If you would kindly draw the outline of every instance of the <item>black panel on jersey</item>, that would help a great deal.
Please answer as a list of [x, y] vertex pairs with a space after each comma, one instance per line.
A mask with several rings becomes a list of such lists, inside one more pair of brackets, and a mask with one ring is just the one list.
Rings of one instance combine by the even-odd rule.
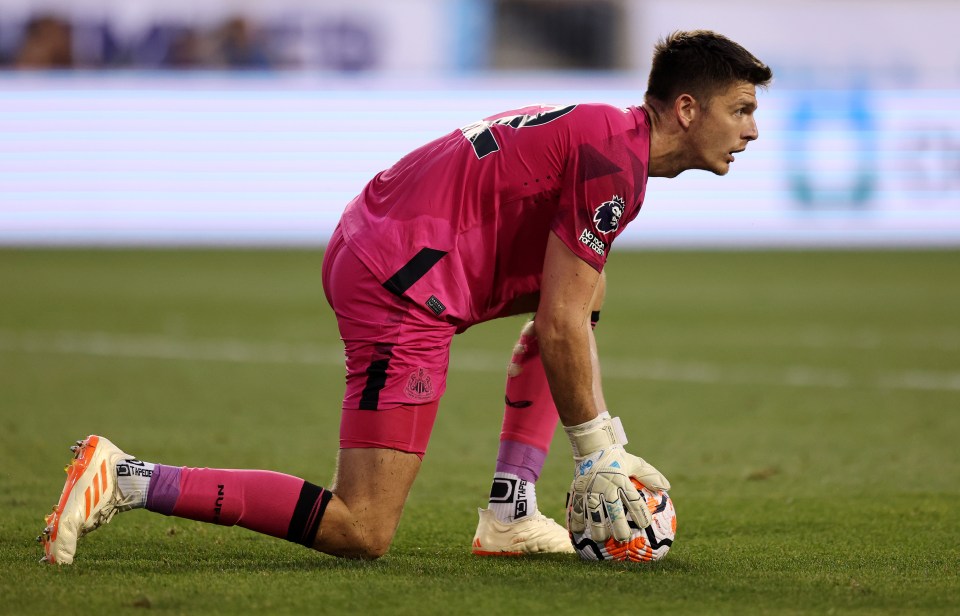
[[411, 259], [383, 284], [385, 288], [396, 295], [400, 296], [421, 278], [447, 253], [443, 251], [429, 248], [423, 248]]

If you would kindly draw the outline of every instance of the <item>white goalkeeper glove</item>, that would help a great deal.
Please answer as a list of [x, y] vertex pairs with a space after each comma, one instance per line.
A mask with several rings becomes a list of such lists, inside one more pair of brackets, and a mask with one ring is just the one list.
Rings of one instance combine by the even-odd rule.
[[629, 478], [634, 477], [652, 491], [668, 490], [670, 485], [666, 478], [655, 468], [640, 458], [627, 453], [623, 447], [627, 441], [619, 420], [604, 413], [594, 419], [582, 424], [565, 428], [572, 447], [575, 464], [575, 475], [571, 490], [571, 514], [569, 520], [570, 532], [582, 534], [589, 523], [591, 539], [604, 542], [612, 534], [617, 541], [629, 540], [631, 533], [625, 512], [629, 512], [634, 522], [644, 529], [652, 523], [651, 515], [642, 496]]

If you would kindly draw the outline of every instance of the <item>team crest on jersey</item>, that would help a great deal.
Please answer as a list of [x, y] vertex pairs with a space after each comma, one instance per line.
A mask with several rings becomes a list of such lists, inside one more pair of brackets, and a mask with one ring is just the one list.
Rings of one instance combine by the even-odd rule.
[[434, 391], [431, 378], [427, 371], [422, 368], [418, 368], [409, 375], [404, 391], [407, 396], [412, 400], [425, 401], [429, 400], [433, 397]]
[[595, 227], [600, 234], [607, 234], [616, 231], [619, 227], [619, 221], [625, 210], [625, 203], [622, 197], [615, 195], [610, 200], [603, 203], [596, 209], [593, 219]]

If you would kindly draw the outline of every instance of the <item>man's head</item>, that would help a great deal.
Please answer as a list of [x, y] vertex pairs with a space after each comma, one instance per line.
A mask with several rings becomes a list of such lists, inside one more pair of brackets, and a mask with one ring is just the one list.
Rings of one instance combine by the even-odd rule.
[[647, 104], [660, 116], [667, 114], [668, 118], [658, 118], [674, 121], [680, 130], [678, 137], [682, 152], [676, 153], [676, 159], [669, 175], [675, 175], [686, 169], [705, 169], [721, 175], [727, 172], [734, 153], [743, 150], [748, 142], [757, 138], [758, 133], [753, 114], [757, 106], [756, 86], [766, 87], [772, 79], [772, 70], [738, 44], [719, 34], [704, 30], [672, 33], [656, 45], [646, 95]]
[[660, 40], [655, 47], [646, 96], [668, 104], [684, 93], [691, 95], [702, 103], [708, 103], [713, 96], [741, 81], [762, 87], [768, 85], [772, 78], [772, 70], [737, 43], [715, 32], [704, 30], [688, 31], [677, 31]]

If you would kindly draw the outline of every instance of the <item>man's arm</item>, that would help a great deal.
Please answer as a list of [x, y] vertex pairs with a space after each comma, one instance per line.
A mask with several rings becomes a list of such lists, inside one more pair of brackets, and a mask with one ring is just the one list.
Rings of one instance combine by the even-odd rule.
[[539, 305], [534, 323], [540, 347], [541, 358], [557, 409], [571, 443], [575, 464], [574, 480], [571, 486], [569, 528], [574, 533], [583, 532], [589, 524], [592, 539], [603, 541], [612, 535], [619, 541], [626, 541], [631, 535], [626, 514], [641, 528], [651, 524], [651, 515], [642, 497], [629, 478], [635, 477], [652, 490], [669, 489], [669, 483], [656, 469], [643, 460], [624, 451], [625, 437], [619, 427], [619, 420], [613, 420], [607, 413], [600, 417], [595, 391], [594, 361], [589, 316], [600, 274], [571, 251], [555, 234], [551, 233], [547, 244]]
[[599, 410], [595, 402], [591, 353], [589, 318], [592, 301], [600, 276], [596, 270], [573, 253], [552, 231], [547, 241], [539, 303], [534, 322], [542, 360], [550, 388], [562, 423], [566, 426], [581, 424], [597, 417]]

